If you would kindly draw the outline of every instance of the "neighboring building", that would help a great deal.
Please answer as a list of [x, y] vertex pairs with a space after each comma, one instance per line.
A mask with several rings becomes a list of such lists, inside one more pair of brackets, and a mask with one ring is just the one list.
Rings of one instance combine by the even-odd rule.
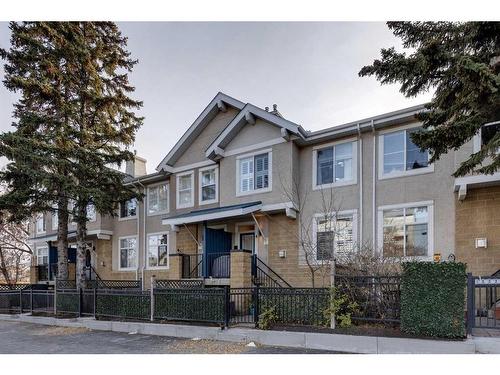
[[[400, 256], [431, 260], [438, 253], [444, 261], [452, 256], [467, 262], [472, 273], [487, 275], [500, 269], [500, 186], [500, 175], [456, 178], [451, 176], [456, 167], [481, 144], [481, 134], [459, 150], [448, 153], [433, 165], [428, 163], [428, 153], [420, 151], [410, 140], [410, 133], [420, 126], [415, 116], [424, 106], [417, 106], [314, 132], [307, 131], [282, 116], [275, 107], [269, 111], [218, 93], [158, 166], [155, 173], [146, 175], [146, 161], [138, 157], [126, 166], [127, 182], [147, 194], [142, 202], [122, 202], [117, 217], [102, 217], [89, 207], [88, 242], [88, 263], [102, 279], [142, 279], [147, 287], [152, 274], [161, 279], [203, 278], [207, 284], [229, 284], [235, 287], [249, 286], [265, 277], [282, 284], [280, 277], [293, 286], [311, 286], [311, 280], [307, 259], [328, 264], [331, 254], [332, 236], [336, 254], [353, 251], [361, 244], [380, 251], [385, 257]], [[48, 213], [36, 219], [32, 241], [35, 249], [32, 281], [48, 280], [54, 272], [48, 264], [56, 263], [55, 241], [57, 218]], [[497, 130], [498, 124], [494, 124], [483, 133], [483, 138]], [[74, 269], [74, 250], [69, 250], [70, 272]], [[335, 217], [324, 215], [325, 207], [334, 208]], [[325, 206], [325, 198], [334, 199], [335, 204]], [[251, 262], [251, 253], [258, 257], [257, 265]], [[312, 259], [306, 243], [310, 243], [314, 253]], [[321, 277], [316, 286], [329, 281]], [[74, 236], [75, 227], [70, 225], [70, 236]], [[260, 269], [260, 276], [256, 276], [255, 265]]]

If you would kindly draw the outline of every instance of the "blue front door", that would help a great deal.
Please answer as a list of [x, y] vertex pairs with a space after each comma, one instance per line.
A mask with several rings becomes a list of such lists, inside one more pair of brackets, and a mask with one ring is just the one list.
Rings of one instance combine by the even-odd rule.
[[204, 235], [203, 277], [210, 277], [225, 278], [229, 277], [230, 261], [230, 252], [232, 244], [232, 234], [224, 231], [223, 229], [212, 229], [205, 226]]

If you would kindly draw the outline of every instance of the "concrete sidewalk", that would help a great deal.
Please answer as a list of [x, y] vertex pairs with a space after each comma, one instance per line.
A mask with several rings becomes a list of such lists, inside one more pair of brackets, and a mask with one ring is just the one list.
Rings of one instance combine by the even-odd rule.
[[106, 321], [96, 320], [92, 318], [60, 319], [49, 317], [40, 317], [23, 314], [24, 315], [0, 315], [0, 320], [33, 323], [56, 326], [83, 328], [94, 330], [121, 332], [185, 338], [195, 338], [243, 343], [247, 343], [252, 341], [263, 345], [322, 350], [352, 353], [381, 354], [465, 354], [480, 353], [500, 353], [500, 338], [474, 338], [463, 341], [453, 341], [361, 336], [300, 332], [266, 331], [248, 328], [236, 328], [222, 329], [214, 327], [187, 325]]

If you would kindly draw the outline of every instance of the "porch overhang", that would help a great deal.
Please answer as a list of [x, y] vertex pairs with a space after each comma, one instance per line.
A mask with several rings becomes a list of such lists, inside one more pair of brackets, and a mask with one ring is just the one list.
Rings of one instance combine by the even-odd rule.
[[495, 173], [491, 175], [475, 175], [457, 178], [455, 179], [454, 190], [456, 192], [458, 192], [458, 196], [459, 200], [464, 200], [467, 194], [467, 190], [477, 188], [492, 186], [500, 185], [500, 173]]
[[217, 220], [247, 215], [262, 210], [262, 202], [258, 201], [248, 203], [228, 206], [192, 211], [188, 213], [162, 219], [162, 225], [169, 225], [172, 227], [184, 224], [204, 222], [205, 221]]

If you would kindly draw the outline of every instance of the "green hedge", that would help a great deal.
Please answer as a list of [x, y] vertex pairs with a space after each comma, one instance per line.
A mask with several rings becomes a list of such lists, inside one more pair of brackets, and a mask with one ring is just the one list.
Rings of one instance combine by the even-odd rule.
[[96, 316], [123, 318], [140, 319], [149, 319], [150, 315], [150, 296], [148, 292], [142, 293], [143, 292], [130, 293], [132, 294], [124, 293], [97, 293]]
[[464, 314], [465, 308], [466, 272], [466, 265], [462, 263], [445, 262], [441, 263], [415, 261], [403, 263], [403, 273], [401, 289], [401, 331], [411, 334], [437, 337], [456, 338], [465, 337], [465, 323]]
[[78, 292], [70, 293], [64, 292], [66, 293], [57, 293], [56, 302], [57, 312], [75, 313], [79, 313], [79, 296]]

